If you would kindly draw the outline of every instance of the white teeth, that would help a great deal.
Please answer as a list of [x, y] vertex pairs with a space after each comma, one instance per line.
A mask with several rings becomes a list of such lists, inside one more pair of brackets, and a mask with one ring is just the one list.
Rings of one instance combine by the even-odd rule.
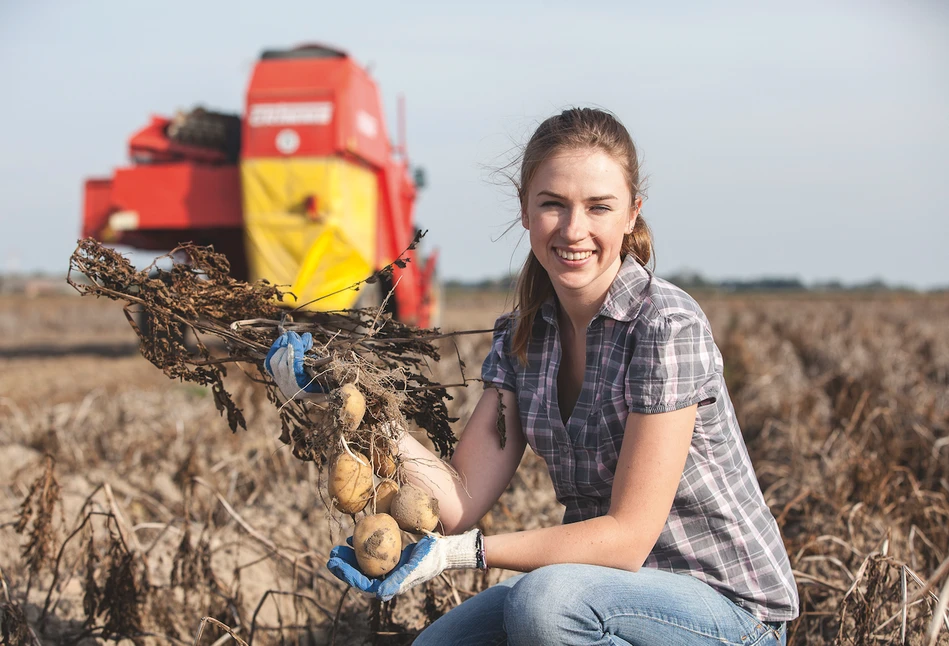
[[582, 260], [587, 258], [591, 256], [593, 251], [573, 252], [561, 249], [555, 249], [556, 253], [562, 258], [573, 261], [576, 260]]

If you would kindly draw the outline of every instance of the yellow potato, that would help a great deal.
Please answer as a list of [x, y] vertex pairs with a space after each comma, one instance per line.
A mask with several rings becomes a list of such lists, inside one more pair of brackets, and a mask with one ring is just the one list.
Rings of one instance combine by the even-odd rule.
[[377, 513], [389, 513], [392, 501], [400, 488], [398, 484], [392, 480], [383, 480], [377, 486], [374, 493], [374, 508]]
[[399, 527], [395, 520], [387, 514], [379, 513], [362, 518], [357, 522], [354, 530], [353, 543], [358, 565], [363, 574], [375, 578], [379, 578], [390, 572], [398, 563], [402, 547]]
[[380, 478], [390, 478], [395, 474], [396, 468], [396, 463], [389, 441], [377, 437], [373, 440], [371, 454], [375, 472]]
[[339, 511], [349, 514], [354, 514], [362, 510], [367, 504], [371, 498], [373, 489], [372, 470], [368, 459], [361, 454], [351, 454], [347, 452], [341, 452], [334, 458], [329, 475], [328, 490], [334, 504]]
[[365, 398], [355, 385], [350, 382], [341, 386], [334, 391], [334, 397], [338, 405], [337, 419], [343, 433], [349, 433], [355, 431], [359, 426], [365, 414], [366, 408]]
[[439, 510], [438, 501], [420, 488], [410, 484], [405, 484], [393, 498], [389, 512], [403, 530], [417, 534], [434, 531], [437, 526]]

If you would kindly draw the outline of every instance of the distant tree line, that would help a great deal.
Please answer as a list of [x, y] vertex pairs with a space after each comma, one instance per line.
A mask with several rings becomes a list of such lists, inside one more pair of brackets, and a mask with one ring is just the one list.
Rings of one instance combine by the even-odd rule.
[[444, 281], [443, 285], [445, 289], [450, 290], [493, 291], [510, 291], [514, 289], [516, 282], [516, 275], [512, 274], [498, 278], [487, 278], [469, 281], [454, 279]]
[[[708, 279], [695, 272], [680, 272], [662, 277], [686, 291], [697, 290], [729, 292], [920, 292], [916, 288], [899, 285], [891, 285], [880, 279], [847, 284], [837, 280], [820, 281], [807, 284], [798, 278], [788, 277], [763, 277], [751, 279], [736, 279], [714, 280]], [[516, 273], [507, 276], [467, 281], [455, 279], [444, 281], [444, 287], [449, 290], [496, 291], [511, 291], [516, 283]], [[932, 293], [949, 291], [949, 285], [924, 291]]]
[[[729, 292], [918, 292], [918, 289], [903, 285], [891, 285], [880, 279], [876, 279], [848, 284], [838, 280], [820, 281], [807, 284], [798, 278], [788, 277], [765, 277], [746, 279], [709, 280], [694, 272], [683, 272], [663, 277], [668, 281], [687, 291], [692, 290], [703, 290]], [[949, 285], [925, 291], [936, 292], [949, 291]]]

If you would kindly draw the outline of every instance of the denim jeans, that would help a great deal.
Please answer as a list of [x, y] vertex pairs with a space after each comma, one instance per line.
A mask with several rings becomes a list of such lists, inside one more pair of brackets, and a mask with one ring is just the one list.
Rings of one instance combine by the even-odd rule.
[[514, 576], [469, 599], [434, 622], [417, 637], [414, 645], [527, 646], [581, 645], [586, 646], [673, 646], [697, 644], [733, 644], [739, 646], [784, 646], [786, 637], [784, 623], [763, 623], [702, 582], [692, 577], [646, 568], [634, 572], [589, 565], [565, 564], [544, 567], [530, 573]]

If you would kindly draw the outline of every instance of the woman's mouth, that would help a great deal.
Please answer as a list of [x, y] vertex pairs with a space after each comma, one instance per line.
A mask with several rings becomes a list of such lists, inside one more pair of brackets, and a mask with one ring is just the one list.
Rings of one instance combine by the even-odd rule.
[[585, 260], [594, 254], [593, 250], [573, 251], [554, 247], [554, 250], [557, 256], [568, 261], [578, 261]]

